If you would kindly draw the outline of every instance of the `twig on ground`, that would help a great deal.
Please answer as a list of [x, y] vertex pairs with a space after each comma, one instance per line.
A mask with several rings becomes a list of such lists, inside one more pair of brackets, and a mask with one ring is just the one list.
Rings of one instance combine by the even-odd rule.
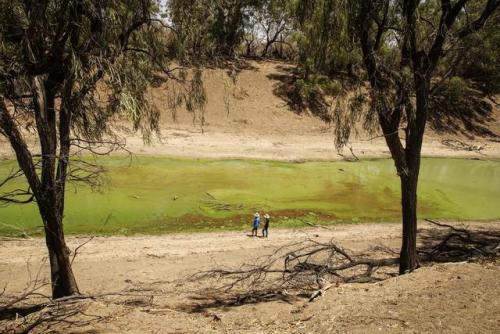
[[462, 150], [463, 151], [476, 152], [476, 153], [484, 155], [481, 151], [485, 149], [487, 146], [487, 144], [481, 145], [474, 145], [465, 143], [459, 140], [449, 139], [444, 139], [446, 140], [442, 140], [442, 144], [454, 150], [458, 151]]

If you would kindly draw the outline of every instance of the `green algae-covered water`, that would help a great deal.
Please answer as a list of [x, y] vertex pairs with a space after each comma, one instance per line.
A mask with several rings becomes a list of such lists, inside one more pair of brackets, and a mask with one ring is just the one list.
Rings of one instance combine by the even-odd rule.
[[[353, 162], [309, 162], [301, 163], [237, 160], [195, 160], [148, 156], [135, 158], [131, 164], [128, 158], [108, 157], [101, 160], [107, 171], [108, 185], [98, 193], [85, 186], [68, 187], [65, 220], [66, 233], [88, 233], [119, 234], [222, 230], [247, 228], [255, 211], [270, 212], [273, 226], [301, 226], [308, 222], [319, 224], [372, 221], [377, 222], [399, 221], [400, 217], [400, 190], [392, 159]], [[451, 159], [423, 159], [420, 178], [418, 210], [420, 217], [448, 220], [500, 220], [500, 161], [490, 161]], [[0, 207], [0, 235], [36, 234], [41, 232], [41, 224], [35, 204]], [[0, 161], [0, 179], [16, 166], [15, 161]], [[11, 187], [22, 187], [25, 182], [21, 180]]]

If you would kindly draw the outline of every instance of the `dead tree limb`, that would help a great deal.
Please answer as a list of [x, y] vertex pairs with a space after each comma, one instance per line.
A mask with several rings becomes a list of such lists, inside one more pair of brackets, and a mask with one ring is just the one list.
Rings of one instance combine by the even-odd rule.
[[425, 219], [425, 221], [440, 228], [431, 235], [428, 232], [420, 236], [423, 244], [419, 251], [419, 256], [427, 261], [438, 262], [452, 262], [485, 259], [497, 257], [500, 253], [500, 231], [492, 231], [472, 230], [456, 227], [429, 219]]
[[[383, 280], [398, 274], [399, 255], [393, 251], [381, 248], [373, 249], [368, 254], [354, 253], [345, 249], [333, 240], [323, 243], [311, 238], [279, 247], [269, 255], [235, 268], [222, 268], [201, 272], [189, 277], [187, 281], [209, 280], [211, 288], [195, 291], [195, 300], [204, 302], [193, 307], [197, 310], [209, 307], [239, 305], [245, 302], [251, 303], [303, 296], [313, 301], [333, 286], [344, 283], [369, 283]], [[472, 230], [456, 227], [431, 220], [426, 220], [437, 228], [419, 230], [421, 244], [418, 248], [419, 259], [421, 264], [432, 262], [449, 262], [486, 260], [500, 255], [500, 230], [492, 231]], [[381, 268], [387, 268], [382, 272]]]
[[74, 328], [91, 324], [104, 319], [104, 317], [97, 315], [93, 315], [86, 313], [89, 305], [81, 302], [87, 299], [93, 299], [94, 297], [81, 295], [65, 297], [54, 300], [48, 295], [43, 292], [50, 288], [50, 283], [46, 279], [42, 278], [42, 270], [45, 266], [44, 260], [34, 274], [31, 270], [31, 263], [27, 261], [28, 280], [24, 289], [19, 293], [14, 294], [6, 293], [6, 285], [0, 292], [0, 333], [13, 334], [19, 334], [30, 333], [34, 331], [42, 333], [47, 332], [52, 332], [56, 327], [58, 331], [64, 332], [70, 328]]
[[465, 143], [459, 140], [451, 139], [444, 139], [446, 140], [442, 140], [442, 144], [452, 149], [457, 151], [461, 151], [476, 152], [476, 153], [484, 155], [485, 154], [481, 152], [488, 146], [486, 144], [482, 145], [474, 145]]

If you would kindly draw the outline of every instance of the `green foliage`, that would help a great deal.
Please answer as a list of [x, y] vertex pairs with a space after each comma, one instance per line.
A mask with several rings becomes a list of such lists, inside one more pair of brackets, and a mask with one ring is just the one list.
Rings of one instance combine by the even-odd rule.
[[495, 21], [488, 25], [484, 30], [470, 36], [463, 42], [464, 53], [459, 55], [460, 61], [456, 69], [456, 73], [473, 82], [475, 86], [486, 94], [493, 95], [500, 93], [500, 19], [498, 15], [493, 20]]
[[308, 80], [302, 79], [298, 79], [295, 83], [297, 92], [303, 100], [310, 100], [318, 97], [326, 95], [335, 96], [341, 94], [342, 90], [342, 85], [340, 81], [333, 79], [331, 79], [327, 76], [319, 74], [313, 74], [309, 76]]
[[339, 81], [330, 79], [325, 75], [317, 74], [309, 76], [309, 80], [299, 79], [295, 82], [299, 93], [304, 99], [308, 99], [314, 97], [312, 96], [318, 94], [321, 95], [326, 94], [331, 95], [335, 95], [339, 94], [342, 90], [342, 85]]
[[[141, 130], [147, 140], [158, 130], [159, 113], [145, 95], [152, 84], [171, 79], [192, 86], [182, 93], [186, 96], [181, 100], [190, 102], [190, 110], [203, 104], [204, 93], [201, 85], [192, 85], [190, 80], [184, 80], [179, 70], [170, 70], [169, 66], [181, 60], [175, 31], [157, 19], [159, 12], [156, 1], [129, 0], [108, 2], [95, 0], [75, 1], [47, 1], [44, 8], [38, 8], [36, 4], [26, 4], [22, 1], [9, 1], [1, 0], [0, 8], [0, 92], [17, 103], [27, 102], [14, 99], [17, 94], [27, 94], [30, 90], [30, 82], [35, 75], [44, 76], [45, 88], [50, 95], [61, 97], [61, 105], [71, 110], [71, 125], [74, 135], [95, 141], [111, 133], [109, 118], [116, 117], [129, 118], [135, 130]], [[33, 109], [28, 107], [22, 109], [29, 118], [33, 116]], [[199, 96], [195, 100], [187, 95]]]
[[245, 22], [245, 29], [253, 34], [261, 50], [260, 57], [275, 57], [283, 59], [289, 59], [293, 58], [296, 52], [294, 42], [290, 39], [290, 35], [296, 23], [294, 12], [295, 5], [294, 1], [288, 0], [261, 0], [255, 7]]
[[[498, 91], [498, 58], [499, 15], [494, 6], [488, 10], [489, 1], [470, 0], [449, 5], [458, 8], [465, 6], [456, 12], [456, 22], [450, 21], [446, 31], [437, 29], [450, 14], [443, 13], [446, 7], [443, 2], [435, 0], [415, 3], [415, 11], [410, 2], [378, 1], [360, 1], [351, 1], [347, 8], [348, 16], [346, 31], [350, 31], [353, 37], [348, 43], [358, 43], [363, 51], [362, 67], [367, 75], [358, 77], [358, 87], [362, 87], [365, 80], [370, 83], [370, 91], [362, 93], [370, 97], [364, 101], [370, 105], [360, 117], [358, 100], [352, 98], [338, 110], [336, 143], [339, 148], [346, 144], [351, 133], [350, 129], [362, 118], [366, 130], [380, 129], [380, 125], [385, 124], [385, 132], [399, 134], [398, 129], [405, 128], [407, 133], [416, 134], [415, 129], [408, 131], [418, 117], [416, 113], [417, 108], [424, 108], [429, 115], [432, 127], [441, 131], [461, 132], [467, 135], [493, 135], [487, 128], [486, 123], [491, 122], [491, 107], [481, 94], [493, 94]], [[405, 11], [411, 13], [409, 18], [404, 16]], [[341, 15], [345, 10], [335, 8]], [[484, 23], [480, 18], [490, 16]], [[409, 139], [398, 139], [408, 144]], [[426, 127], [419, 123], [422, 131]], [[470, 33], [471, 28], [478, 31]], [[346, 115], [355, 113], [351, 118]]]
[[349, 24], [351, 20], [350, 14], [352, 2], [341, 0], [324, 0], [304, 1], [300, 0], [294, 2], [293, 12], [296, 22], [296, 31], [289, 37], [297, 47], [298, 52], [295, 88], [297, 104], [306, 107], [326, 121], [332, 121], [331, 109], [329, 98], [342, 96], [352, 77], [356, 77], [355, 69], [359, 67], [361, 60], [359, 48], [352, 41], [352, 30]]
[[456, 77], [454, 77], [450, 78], [446, 85], [444, 89], [444, 94], [451, 100], [456, 100], [458, 99], [466, 93], [469, 88], [468, 88], [467, 84], [463, 78], [454, 76]]
[[467, 82], [461, 77], [452, 77], [436, 86], [429, 102], [429, 119], [430, 125], [435, 131], [445, 133], [453, 133], [460, 134], [472, 138], [477, 135], [485, 137], [496, 137], [497, 135], [490, 130], [488, 124], [495, 120], [491, 104], [487, 102], [482, 94], [476, 90], [468, 86], [475, 83], [471, 81]]
[[356, 51], [350, 46], [349, 10], [350, 6], [349, 1], [343, 0], [315, 0], [313, 1], [297, 1], [296, 8], [296, 14], [298, 23], [299, 33], [296, 37], [299, 50], [299, 66], [304, 73], [304, 76], [307, 80], [309, 73], [322, 73], [328, 75], [344, 70], [356, 61]]
[[244, 33], [244, 21], [247, 14], [246, 9], [259, 2], [255, 0], [222, 0], [218, 1], [204, 0], [195, 0], [191, 1], [177, 0], [171, 0], [168, 4], [168, 12], [175, 28], [179, 33], [179, 43], [183, 52], [188, 55], [194, 55], [199, 58], [203, 55], [207, 60], [216, 57], [233, 57], [236, 49], [241, 43]]

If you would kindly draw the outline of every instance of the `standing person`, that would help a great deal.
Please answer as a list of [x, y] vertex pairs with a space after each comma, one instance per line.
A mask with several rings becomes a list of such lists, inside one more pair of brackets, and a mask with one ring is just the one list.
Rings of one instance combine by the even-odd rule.
[[263, 237], [268, 237], [268, 231], [270, 218], [269, 214], [266, 213], [264, 216], [264, 226], [262, 231]]
[[252, 236], [257, 236], [257, 232], [260, 224], [260, 216], [258, 212], [256, 212], [254, 216], [252, 232]]

